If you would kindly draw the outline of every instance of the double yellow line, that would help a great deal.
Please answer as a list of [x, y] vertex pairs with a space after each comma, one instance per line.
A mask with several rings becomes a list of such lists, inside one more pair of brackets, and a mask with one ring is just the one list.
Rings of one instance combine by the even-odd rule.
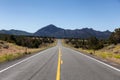
[[62, 57], [61, 52], [61, 48], [59, 48], [58, 57], [58, 64], [57, 69], [56, 80], [60, 80], [60, 78], [61, 74], [60, 76], [61, 70], [61, 55]]

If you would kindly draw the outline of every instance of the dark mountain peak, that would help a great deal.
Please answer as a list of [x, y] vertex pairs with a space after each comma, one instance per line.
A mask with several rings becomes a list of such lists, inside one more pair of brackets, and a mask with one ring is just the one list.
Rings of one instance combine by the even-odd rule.
[[62, 29], [60, 28], [59, 28], [56, 26], [52, 24], [51, 24], [49, 25], [48, 25], [40, 29], [41, 30], [51, 30], [56, 29], [54, 30], [58, 29]]
[[45, 27], [56, 28], [57, 28], [54, 24], [50, 24]]
[[112, 32], [108, 30], [107, 30], [103, 32], [110, 33]]
[[11, 29], [8, 31], [21, 31], [19, 30]]
[[64, 29], [56, 27], [55, 25], [51, 24], [49, 25], [48, 25], [40, 29], [36, 32], [35, 31], [34, 35], [41, 36], [49, 36], [47, 35], [52, 36], [57, 32], [63, 31]]
[[80, 30], [89, 30], [94, 31], [92, 28], [83, 28]]

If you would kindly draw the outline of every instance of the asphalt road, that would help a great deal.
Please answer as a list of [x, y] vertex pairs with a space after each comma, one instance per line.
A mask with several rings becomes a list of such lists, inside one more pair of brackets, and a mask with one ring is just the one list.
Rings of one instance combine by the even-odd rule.
[[9, 68], [8, 66], [3, 69], [0, 70], [0, 80], [120, 80], [120, 70], [108, 65], [97, 60], [82, 54], [79, 52], [73, 50], [69, 48], [64, 47], [61, 45], [61, 41], [59, 39], [57, 46], [50, 48], [28, 58], [22, 60], [12, 65], [9, 65]]

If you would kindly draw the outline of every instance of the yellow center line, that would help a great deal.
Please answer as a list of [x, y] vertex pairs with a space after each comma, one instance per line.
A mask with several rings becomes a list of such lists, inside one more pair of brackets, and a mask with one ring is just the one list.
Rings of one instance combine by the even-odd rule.
[[56, 80], [60, 80], [60, 76], [61, 70], [60, 71], [61, 67], [61, 49], [59, 47], [58, 59], [58, 64], [57, 69]]
[[61, 60], [61, 64], [63, 64], [63, 60]]

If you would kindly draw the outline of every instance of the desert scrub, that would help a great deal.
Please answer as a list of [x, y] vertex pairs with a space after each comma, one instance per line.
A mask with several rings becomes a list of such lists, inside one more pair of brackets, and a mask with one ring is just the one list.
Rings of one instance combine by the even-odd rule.
[[2, 55], [0, 55], [0, 62], [10, 61], [24, 56], [32, 53], [29, 52], [27, 53], [19, 53], [13, 54], [9, 53]]
[[25, 55], [24, 53], [16, 53], [16, 58], [19, 58]]
[[2, 54], [0, 57], [0, 62], [4, 62], [5, 60], [5, 59]]
[[107, 58], [107, 54], [105, 53], [101, 53], [100, 56], [101, 57], [106, 59]]
[[114, 56], [115, 58], [120, 59], [120, 54], [115, 54]]
[[14, 58], [13, 54], [5, 54], [1, 56], [0, 57], [0, 62], [9, 61], [13, 59]]
[[5, 54], [4, 57], [6, 61], [9, 61], [15, 59], [17, 56], [14, 54]]
[[10, 61], [23, 56], [23, 54], [19, 53], [14, 54], [8, 53], [7, 54], [1, 55], [0, 58], [0, 62], [9, 61]]
[[13, 54], [7, 54], [3, 57], [5, 57], [6, 61], [9, 61], [13, 59], [14, 58]]
[[[48, 44], [47, 45], [47, 46], [42, 45], [40, 48], [28, 48], [16, 45], [12, 43], [8, 43], [6, 41], [6, 45], [7, 44], [10, 46], [8, 49], [2, 49], [4, 48], [0, 49], [1, 50], [0, 53], [0, 63], [3, 62], [9, 61], [21, 58], [27, 55], [33, 54], [41, 51], [54, 46], [56, 45], [56, 40], [54, 43]], [[8, 54], [8, 52], [9, 52], [9, 53]]]

